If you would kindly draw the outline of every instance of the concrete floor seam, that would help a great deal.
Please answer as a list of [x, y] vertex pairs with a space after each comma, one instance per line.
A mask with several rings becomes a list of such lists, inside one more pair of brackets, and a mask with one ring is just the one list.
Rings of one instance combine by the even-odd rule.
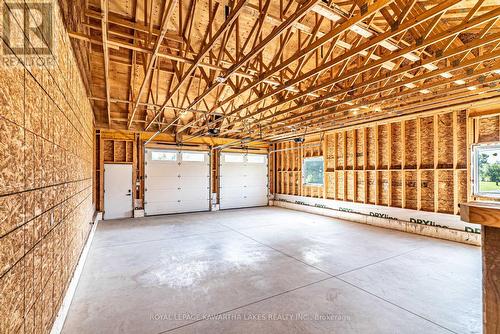
[[[293, 259], [303, 264], [321, 272], [331, 277], [335, 276], [323, 270], [303, 261], [295, 257], [284, 252], [269, 245], [263, 243], [243, 233], [226, 226], [226, 227], [243, 236], [249, 239], [273, 250], [283, 255]], [[226, 225], [220, 224], [224, 226]]]
[[[476, 275], [467, 275], [464, 281], [445, 276], [450, 273], [477, 267], [477, 249], [466, 249], [456, 244], [448, 245], [427, 238], [407, 237], [406, 233], [390, 232], [390, 237], [379, 239], [379, 234], [354, 223], [352, 228], [322, 224], [311, 226], [312, 217], [300, 217], [292, 229], [284, 228], [283, 222], [291, 222], [293, 214], [277, 215], [271, 210], [268, 219], [283, 223], [270, 224], [254, 211], [234, 217], [222, 216], [207, 227], [198, 219], [192, 224], [188, 217], [182, 222], [154, 220], [138, 224], [120, 223], [100, 226], [101, 238], [92, 245], [97, 252], [88, 255], [96, 261], [85, 264], [83, 271], [89, 273], [105, 268], [99, 275], [82, 276], [64, 326], [64, 333], [129, 332], [158, 334], [243, 332], [256, 333], [274, 332], [278, 333], [297, 332], [384, 333], [388, 332], [413, 333], [475, 333], [479, 331], [480, 314], [477, 308]], [[350, 318], [346, 322], [318, 323], [313, 318], [301, 323], [283, 321], [259, 324], [245, 321], [256, 315], [289, 314], [321, 314], [332, 311]], [[449, 263], [436, 254], [459, 254], [463, 259]], [[380, 275], [385, 280], [372, 284], [364, 284], [374, 275]], [[461, 315], [459, 306], [465, 302], [472, 314]], [[182, 250], [200, 244], [197, 252], [184, 255]], [[167, 318], [166, 314], [187, 314], [188, 318]], [[436, 281], [450, 284], [440, 288], [440, 284], [429, 287], [427, 283]], [[111, 286], [111, 290], [95, 289], [94, 284]], [[457, 300], [450, 307], [446, 308], [451, 293]], [[151, 255], [137, 258], [135, 254], [144, 252]], [[171, 257], [170, 252], [177, 250], [182, 255]], [[332, 229], [346, 236], [326, 233]], [[439, 267], [428, 267], [427, 260]], [[106, 259], [99, 260], [100, 255], [106, 253]], [[192, 285], [178, 285], [184, 281]], [[108, 308], [109, 302], [117, 306]], [[427, 255], [421, 260], [420, 253]]]
[[[377, 295], [363, 289], [355, 285], [340, 278], [339, 276], [362, 269], [394, 258], [408, 254], [417, 250], [425, 248], [425, 246], [415, 248], [405, 252], [389, 257], [380, 260], [336, 275], [334, 275], [307, 263], [269, 245], [263, 243], [245, 234], [235, 230], [234, 231], [260, 244], [276, 251], [284, 255], [304, 264], [322, 272], [328, 275], [352, 286], [381, 300], [390, 304], [402, 310], [419, 317], [420, 318], [431, 323], [451, 332], [457, 334], [459, 334], [418, 314], [411, 311], [401, 306], [387, 300]], [[224, 226], [226, 225], [220, 224]], [[227, 228], [231, 229], [230, 227]]]
[[394, 255], [386, 258], [381, 259], [372, 263], [370, 263], [366, 265], [354, 268], [350, 270], [334, 275], [332, 276], [336, 277], [360, 270], [371, 266], [377, 264], [408, 254], [415, 251], [425, 248], [427, 246], [421, 246], [423, 247], [418, 247], [404, 252], [399, 254]]
[[370, 295], [375, 297], [400, 309], [420, 318], [437, 326], [443, 329], [455, 334], [460, 334], [442, 325], [424, 317], [420, 315], [419, 314], [405, 308], [373, 293], [354, 284], [339, 277], [334, 277], [334, 278], [343, 282]]
[[[303, 264], [313, 268], [328, 275], [332, 277], [336, 277], [342, 275], [362, 269], [368, 267], [372, 265], [378, 264], [383, 262], [397, 257], [402, 256], [420, 249], [425, 248], [425, 246], [415, 248], [405, 252], [388, 257], [363, 266], [357, 267], [353, 269], [337, 274], [332, 274], [328, 272], [310, 264], [282, 251], [267, 244], [261, 242], [245, 234], [238, 231], [232, 229], [229, 227], [227, 227], [237, 233], [250, 239], [262, 245], [280, 253], [297, 261]], [[224, 226], [226, 225], [220, 224]]]
[[136, 241], [128, 242], [115, 245], [103, 246], [96, 246], [95, 249], [114, 248], [122, 247], [124, 246], [135, 245], [144, 243], [149, 242], [154, 242], [170, 240], [177, 240], [190, 237], [201, 236], [211, 234], [222, 233], [226, 232], [230, 232], [233, 231], [229, 229], [225, 231], [216, 231], [201, 233], [191, 234], [182, 236], [166, 238], [155, 239]]
[[[319, 283], [336, 278], [334, 277], [328, 277], [323, 279], [304, 285], [275, 294], [243, 305], [224, 311], [213, 314], [212, 316], [219, 316], [246, 307], [281, 296], [291, 292], [297, 291], [301, 289], [306, 288]], [[206, 319], [201, 319], [185, 324], [157, 333], [158, 334], [162, 334], [171, 332], [182, 328], [187, 327], [200, 322], [206, 321]]]

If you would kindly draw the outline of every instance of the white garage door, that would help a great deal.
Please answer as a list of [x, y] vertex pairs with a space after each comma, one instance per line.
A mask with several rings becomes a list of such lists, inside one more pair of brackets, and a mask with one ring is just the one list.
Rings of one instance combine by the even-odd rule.
[[220, 208], [223, 209], [262, 206], [268, 205], [268, 168], [267, 155], [257, 154], [227, 153], [222, 153], [220, 159]]
[[192, 151], [182, 151], [151, 149], [146, 149], [145, 154], [145, 199], [144, 206], [146, 215], [153, 215], [185, 212], [204, 211], [209, 210], [209, 203], [210, 161], [208, 152]]

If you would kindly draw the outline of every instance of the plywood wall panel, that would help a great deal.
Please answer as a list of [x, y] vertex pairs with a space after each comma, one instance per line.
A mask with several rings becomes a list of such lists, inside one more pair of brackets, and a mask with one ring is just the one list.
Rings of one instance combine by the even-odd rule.
[[367, 181], [368, 197], [368, 201], [371, 205], [376, 203], [377, 194], [376, 189], [376, 171], [368, 171], [367, 174]]
[[[81, 81], [69, 76], [69, 72], [78, 73], [69, 43], [58, 45], [54, 67], [1, 67], [0, 72], [0, 168], [0, 291], [1, 298], [0, 313], [0, 333], [43, 333], [49, 331], [90, 228], [93, 211], [92, 196], [92, 139], [94, 135], [92, 110]], [[60, 16], [56, 15], [54, 24], [68, 41]], [[77, 242], [65, 242], [72, 235], [78, 236]]]
[[391, 149], [390, 147], [391, 153], [391, 168], [401, 168], [402, 162], [402, 138], [401, 123], [398, 122], [390, 124], [391, 128]]
[[383, 169], [388, 168], [389, 162], [388, 141], [389, 143], [388, 132], [388, 124], [378, 125], [378, 144], [377, 142], [378, 148], [378, 157], [377, 168], [379, 168]]
[[379, 204], [382, 205], [388, 205], [389, 197], [389, 172], [385, 171], [379, 171], [378, 174], [378, 196]]
[[23, 152], [24, 134], [22, 127], [5, 119], [0, 116], [0, 189], [0, 195], [16, 192], [24, 190], [24, 174], [23, 167], [24, 156]]
[[441, 212], [454, 214], [454, 178], [453, 171], [449, 170], [438, 170], [438, 211]]
[[363, 169], [364, 161], [364, 133], [363, 129], [356, 129], [355, 131], [356, 147], [356, 169]]
[[438, 151], [437, 155], [438, 159], [438, 168], [453, 168], [453, 112], [438, 115]]
[[356, 185], [354, 182], [354, 171], [347, 171], [346, 174], [346, 181], [347, 193], [347, 198], [345, 198], [349, 201], [354, 201], [354, 194], [356, 186]]
[[434, 211], [434, 195], [435, 197], [434, 188], [434, 171], [421, 171], [421, 205], [423, 211]]
[[377, 143], [375, 139], [375, 134], [376, 128], [374, 127], [366, 127], [367, 135], [367, 162], [368, 164], [367, 169], [375, 169], [377, 168], [376, 155], [376, 149]]
[[337, 149], [336, 151], [337, 161], [336, 163], [337, 169], [341, 169], [345, 167], [344, 162], [344, 143], [345, 145], [344, 137], [343, 133], [339, 132], [336, 133], [337, 139]]
[[[0, 66], [0, 115], [6, 119], [20, 126], [24, 126], [24, 70], [21, 68], [8, 69], [3, 66]], [[4, 47], [3, 42], [1, 40], [0, 47]]]
[[356, 182], [354, 183], [354, 187], [356, 187], [356, 196], [355, 201], [361, 203], [365, 202], [364, 201], [365, 195], [365, 186], [364, 173], [361, 171], [357, 171], [355, 172], [356, 178]]
[[355, 161], [355, 157], [354, 150], [355, 147], [354, 142], [355, 139], [354, 134], [352, 131], [347, 131], [346, 134], [346, 169], [353, 169]]
[[405, 148], [404, 146], [405, 154], [405, 165], [404, 163], [405, 168], [413, 168], [413, 169], [417, 168], [417, 120], [413, 119], [414, 120], [407, 120], [403, 123], [405, 123]]
[[[458, 204], [468, 200], [468, 141], [490, 140], [494, 134], [500, 133], [499, 115], [468, 117], [476, 113], [472, 111], [441, 111], [423, 116], [418, 114], [413, 118], [405, 117], [384, 122], [370, 123], [343, 129], [337, 129], [324, 134], [325, 168], [327, 172], [325, 196], [328, 198], [435, 212], [458, 214]], [[279, 166], [285, 166], [295, 159], [288, 151], [281, 154]], [[321, 194], [308, 188], [301, 192], [303, 196], [321, 197]], [[282, 187], [282, 182], [278, 182], [278, 186]], [[295, 175], [300, 177], [300, 172]], [[281, 145], [293, 145], [285, 143]]]
[[402, 197], [403, 185], [403, 172], [399, 171], [392, 171], [390, 172], [391, 178], [391, 206], [396, 207], [402, 207], [402, 201], [403, 195]]
[[454, 166], [454, 168], [467, 168], [466, 161], [467, 163], [467, 113], [464, 109], [463, 111], [457, 111], [457, 127], [455, 131], [457, 138], [457, 145], [456, 149], [457, 155], [457, 166]]
[[406, 200], [404, 204], [405, 204], [405, 208], [417, 210], [417, 172], [415, 171], [406, 171], [405, 174], [405, 196]]
[[479, 119], [479, 138], [478, 142], [482, 143], [487, 142], [495, 142], [500, 140], [499, 135], [500, 135], [499, 130], [499, 123], [500, 115], [494, 115], [487, 117], [483, 117]]
[[428, 117], [420, 118], [420, 130], [421, 128], [420, 136], [421, 148], [420, 152], [421, 156], [421, 164], [420, 168], [434, 168], [434, 125], [433, 116]]

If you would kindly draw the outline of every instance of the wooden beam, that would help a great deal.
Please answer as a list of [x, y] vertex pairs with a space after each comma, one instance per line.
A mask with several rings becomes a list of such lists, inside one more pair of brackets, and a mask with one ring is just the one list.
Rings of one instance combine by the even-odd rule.
[[138, 94], [135, 98], [136, 100], [133, 106], [131, 115], [127, 125], [127, 129], [129, 129], [132, 123], [145, 87], [150, 78], [153, 71], [154, 65], [156, 62], [160, 48], [165, 37], [167, 33], [168, 24], [174, 12], [174, 8], [176, 7], [178, 0], [171, 0], [166, 11], [165, 10], [161, 23], [161, 30], [158, 36], [156, 41], [145, 72], [143, 81], [140, 87]]
[[109, 60], [108, 37], [108, 16], [109, 4], [108, 0], [101, 0], [101, 15], [102, 21], [101, 19], [102, 29], [102, 40], [104, 63], [104, 79], [105, 83], [106, 105], [108, 123], [108, 126], [111, 127], [110, 99], [109, 66]]

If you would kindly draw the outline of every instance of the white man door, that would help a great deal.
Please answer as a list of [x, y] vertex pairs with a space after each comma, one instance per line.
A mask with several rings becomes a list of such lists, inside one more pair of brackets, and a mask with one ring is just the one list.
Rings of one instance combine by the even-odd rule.
[[132, 165], [128, 164], [104, 164], [104, 219], [128, 218], [133, 216], [132, 187]]

